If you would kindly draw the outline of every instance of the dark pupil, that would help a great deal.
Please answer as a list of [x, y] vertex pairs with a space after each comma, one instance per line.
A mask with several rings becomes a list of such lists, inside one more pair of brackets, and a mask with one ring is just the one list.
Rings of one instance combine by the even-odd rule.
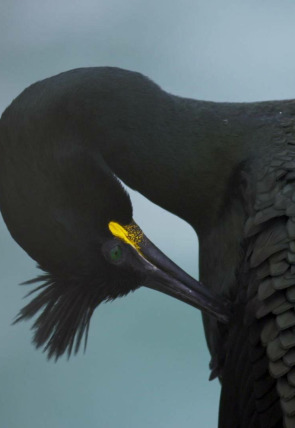
[[110, 250], [110, 252], [111, 260], [116, 261], [120, 259], [122, 255], [122, 250], [120, 246], [118, 245], [116, 246]]

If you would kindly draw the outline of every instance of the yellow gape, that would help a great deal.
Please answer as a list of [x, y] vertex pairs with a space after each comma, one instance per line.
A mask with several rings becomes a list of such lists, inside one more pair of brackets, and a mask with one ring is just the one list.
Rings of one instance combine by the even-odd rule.
[[114, 236], [121, 239], [126, 243], [130, 244], [131, 245], [139, 252], [140, 252], [140, 245], [143, 241], [144, 237], [144, 235], [142, 231], [138, 225], [134, 222], [130, 223], [129, 225], [121, 226], [119, 223], [111, 221], [108, 225], [111, 232]]

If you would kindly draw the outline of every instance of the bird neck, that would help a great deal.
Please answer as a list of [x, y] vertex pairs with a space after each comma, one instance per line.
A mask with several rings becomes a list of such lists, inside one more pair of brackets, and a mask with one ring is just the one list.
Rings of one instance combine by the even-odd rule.
[[[141, 193], [156, 204], [179, 216], [191, 224], [199, 235], [207, 233], [218, 220], [221, 211], [236, 179], [236, 172], [249, 157], [259, 141], [259, 133], [263, 133], [257, 117], [258, 104], [250, 105], [206, 102], [176, 97], [161, 91], [160, 98], [134, 106], [122, 105], [121, 114], [103, 131], [104, 139], [99, 140], [99, 150], [112, 171], [129, 186]], [[101, 123], [96, 133], [101, 135]]]

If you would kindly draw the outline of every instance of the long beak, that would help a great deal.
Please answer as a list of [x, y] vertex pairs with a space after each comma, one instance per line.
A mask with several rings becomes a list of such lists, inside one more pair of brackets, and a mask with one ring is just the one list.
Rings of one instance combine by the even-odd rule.
[[224, 323], [228, 322], [230, 315], [230, 303], [220, 296], [217, 295], [212, 291], [208, 289], [200, 282], [196, 280], [186, 273], [155, 246], [155, 245], [145, 237], [140, 249], [142, 260], [141, 261], [145, 266], [145, 271], [148, 272], [144, 286], [164, 293], [193, 306], [215, 317], [220, 321]]

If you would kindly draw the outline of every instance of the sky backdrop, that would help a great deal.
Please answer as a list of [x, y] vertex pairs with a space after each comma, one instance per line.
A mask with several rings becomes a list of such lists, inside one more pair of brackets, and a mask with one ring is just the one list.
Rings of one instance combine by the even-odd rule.
[[[141, 72], [151, 78], [164, 89], [177, 95], [213, 101], [250, 101], [295, 98], [295, 0], [222, 0], [124, 0], [50, 0], [0, 0], [0, 113], [27, 86], [40, 79], [77, 67], [111, 65]], [[197, 310], [151, 290], [139, 290], [126, 298], [98, 307], [92, 320], [87, 351], [68, 361], [64, 357], [56, 363], [47, 361], [45, 355], [31, 345], [30, 321], [11, 327], [11, 322], [24, 303], [22, 299], [27, 290], [18, 283], [34, 277], [38, 274], [35, 264], [11, 238], [2, 221], [0, 227], [0, 385], [0, 428], [174, 428], [217, 427], [219, 388], [218, 381], [208, 382], [210, 357], [206, 348], [200, 314]], [[198, 275], [198, 239], [189, 225], [157, 207], [137, 193], [131, 191], [135, 219], [149, 238], [180, 266], [194, 276]]]

